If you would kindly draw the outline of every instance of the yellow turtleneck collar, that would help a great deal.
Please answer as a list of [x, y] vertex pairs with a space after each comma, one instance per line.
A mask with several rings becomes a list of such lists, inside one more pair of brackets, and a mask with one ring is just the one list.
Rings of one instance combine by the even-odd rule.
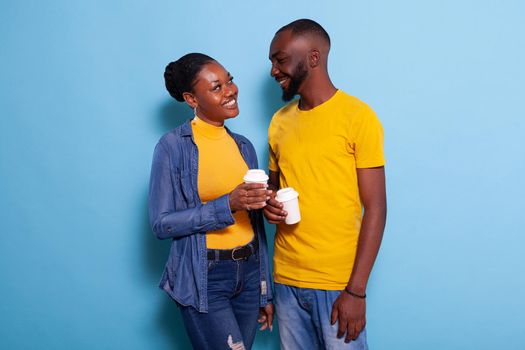
[[220, 139], [226, 136], [227, 132], [224, 125], [220, 126], [216, 126], [206, 122], [197, 116], [191, 121], [193, 131], [199, 133], [200, 135], [210, 139]]

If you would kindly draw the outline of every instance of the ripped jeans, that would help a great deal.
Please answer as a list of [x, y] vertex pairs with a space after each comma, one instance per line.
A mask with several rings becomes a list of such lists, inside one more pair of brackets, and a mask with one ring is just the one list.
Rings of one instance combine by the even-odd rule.
[[200, 313], [191, 306], [180, 306], [183, 321], [188, 335], [194, 349], [221, 349], [234, 350], [251, 349], [257, 329], [258, 321], [260, 292], [259, 279], [259, 263], [256, 255], [252, 255], [246, 260], [208, 260], [208, 313]]

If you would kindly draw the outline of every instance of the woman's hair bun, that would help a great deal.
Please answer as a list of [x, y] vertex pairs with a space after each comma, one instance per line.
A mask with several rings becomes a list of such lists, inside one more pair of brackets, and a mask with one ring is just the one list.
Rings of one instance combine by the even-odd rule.
[[166, 88], [170, 95], [178, 101], [184, 102], [183, 93], [188, 92], [193, 92], [192, 88], [196, 77], [203, 67], [205, 65], [210, 62], [214, 61], [214, 59], [201, 53], [190, 53], [183, 56], [177, 60], [168, 64], [165, 69], [164, 76]]

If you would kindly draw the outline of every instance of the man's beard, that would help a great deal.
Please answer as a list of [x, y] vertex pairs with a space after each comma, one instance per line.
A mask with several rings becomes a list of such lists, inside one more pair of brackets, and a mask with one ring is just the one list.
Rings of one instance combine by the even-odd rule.
[[295, 69], [291, 76], [289, 76], [290, 81], [288, 87], [285, 89], [283, 89], [282, 98], [285, 102], [291, 101], [298, 92], [300, 86], [306, 78], [308, 74], [305, 63], [304, 62], [300, 62]]

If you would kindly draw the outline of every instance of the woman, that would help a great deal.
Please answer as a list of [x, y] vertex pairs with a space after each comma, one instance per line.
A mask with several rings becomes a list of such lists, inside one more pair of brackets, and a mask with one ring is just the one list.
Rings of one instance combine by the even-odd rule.
[[162, 137], [155, 148], [150, 181], [149, 212], [152, 229], [159, 239], [172, 239], [171, 249], [160, 285], [179, 305], [187, 332], [195, 349], [251, 349], [256, 332], [258, 314], [262, 329], [272, 328], [273, 311], [268, 264], [267, 246], [261, 210], [271, 193], [264, 184], [243, 184], [243, 176], [249, 168], [257, 168], [257, 157], [252, 144], [243, 136], [230, 132], [224, 125], [224, 121], [239, 114], [237, 102], [238, 89], [231, 76], [217, 61], [203, 54], [191, 53], [168, 65], [164, 74], [167, 91], [178, 101], [184, 102], [193, 109], [195, 117]]

